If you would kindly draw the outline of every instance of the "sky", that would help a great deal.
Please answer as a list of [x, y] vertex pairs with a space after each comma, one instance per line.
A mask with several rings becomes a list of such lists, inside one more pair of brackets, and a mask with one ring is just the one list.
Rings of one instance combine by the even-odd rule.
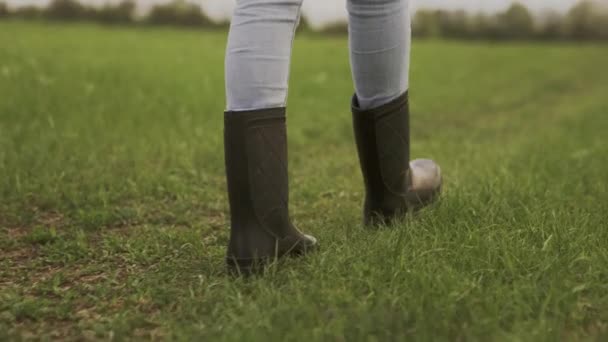
[[[475, 11], [494, 12], [508, 7], [512, 0], [411, 0], [412, 9], [424, 8], [463, 9], [471, 11]], [[345, 18], [345, 0], [304, 0], [303, 11], [313, 26], [318, 26]], [[191, 2], [201, 5], [209, 15], [218, 20], [224, 19], [229, 17], [236, 0], [188, 0]], [[580, 0], [522, 0], [523, 3], [534, 12], [540, 12], [547, 9], [552, 9], [562, 12], [566, 11], [575, 3]], [[4, 0], [12, 6], [30, 5], [43, 5], [48, 4], [51, 0]], [[144, 11], [157, 3], [169, 2], [171, 0], [135, 0], [138, 4], [140, 13]], [[107, 2], [116, 2], [121, 0], [81, 0], [81, 2], [96, 4]], [[602, 2], [608, 2], [608, 0], [599, 0]]]

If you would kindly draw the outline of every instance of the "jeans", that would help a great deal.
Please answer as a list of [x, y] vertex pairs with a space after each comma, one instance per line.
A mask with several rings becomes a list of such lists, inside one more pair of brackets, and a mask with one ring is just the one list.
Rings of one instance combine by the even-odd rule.
[[[227, 102], [227, 110], [232, 111], [253, 110], [286, 106], [288, 87], [291, 50], [303, 0], [238, 0], [232, 20], [227, 47], [225, 71]], [[409, 58], [411, 39], [409, 0], [348, 0], [350, 63], [359, 106], [362, 110], [375, 108], [392, 101], [408, 90]]]

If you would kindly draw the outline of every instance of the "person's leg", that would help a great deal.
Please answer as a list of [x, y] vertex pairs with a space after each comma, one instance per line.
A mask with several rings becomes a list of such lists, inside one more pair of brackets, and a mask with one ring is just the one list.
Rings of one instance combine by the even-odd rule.
[[359, 107], [364, 110], [378, 107], [388, 103], [402, 95], [408, 90], [409, 62], [411, 39], [409, 0], [349, 0], [347, 6], [349, 17], [349, 29], [350, 51], [352, 71]]
[[288, 204], [287, 148], [285, 106], [287, 91], [291, 46], [302, 0], [238, 0], [230, 30], [226, 59], [226, 78], [227, 108], [224, 119], [225, 156], [229, 203], [231, 231], [227, 254], [227, 262], [231, 271], [248, 274], [261, 270], [265, 261], [288, 254], [302, 254], [317, 245], [315, 239], [298, 231], [289, 219]]
[[303, 0], [237, 0], [237, 5], [232, 18], [226, 54], [225, 70], [227, 109], [231, 111], [284, 107], [286, 102], [292, 44]]
[[409, 61], [411, 38], [409, 0], [348, 0], [351, 64], [355, 89], [352, 104], [354, 130], [361, 167], [364, 178], [366, 193], [364, 209], [364, 224], [388, 223], [412, 209], [420, 207], [432, 201], [441, 189], [441, 173], [439, 168], [433, 161], [423, 160], [409, 162], [410, 143], [409, 130], [409, 99], [408, 95], [409, 79]]

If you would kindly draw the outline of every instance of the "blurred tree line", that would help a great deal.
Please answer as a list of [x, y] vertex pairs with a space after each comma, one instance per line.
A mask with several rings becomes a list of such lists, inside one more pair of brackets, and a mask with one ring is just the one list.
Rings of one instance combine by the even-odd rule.
[[218, 23], [211, 20], [198, 5], [181, 0], [174, 0], [169, 3], [154, 6], [146, 16], [140, 17], [135, 16], [136, 5], [134, 0], [125, 0], [113, 4], [107, 3], [101, 7], [87, 6], [76, 0], [54, 0], [45, 8], [26, 6], [10, 9], [0, 0], [0, 17], [12, 17], [22, 19], [44, 19], [62, 21], [91, 21], [106, 24], [130, 24], [186, 26], [210, 28], [225, 27], [227, 23]]
[[470, 14], [463, 11], [422, 10], [417, 12], [413, 20], [412, 28], [414, 36], [421, 37], [440, 37], [466, 39], [511, 40], [516, 39], [569, 40], [608, 40], [608, 9], [596, 2], [587, 0], [578, 3], [574, 6], [564, 15], [554, 11], [547, 11], [535, 17], [522, 3], [514, 3], [506, 11], [492, 15], [482, 14]]
[[[566, 14], [548, 11], [535, 16], [521, 3], [515, 3], [503, 12], [491, 15], [479, 13], [474, 15], [464, 11], [418, 10], [413, 19], [412, 28], [414, 37], [429, 38], [480, 39], [493, 40], [535, 39], [542, 40], [608, 40], [608, 9], [591, 0], [585, 0], [578, 3]], [[68, 21], [91, 21], [110, 24], [137, 24], [183, 26], [209, 28], [227, 27], [227, 22], [214, 22], [206, 15], [199, 6], [182, 0], [174, 0], [170, 3], [154, 6], [148, 14], [143, 17], [136, 17], [135, 12], [136, 7], [134, 0], [125, 0], [116, 4], [107, 4], [101, 7], [85, 6], [77, 0], [53, 0], [47, 8], [28, 6], [11, 9], [0, 0], [0, 18], [12, 17], [24, 19], [42, 19]], [[334, 22], [317, 31], [321, 33], [337, 35], [346, 34], [348, 30], [345, 22]], [[298, 29], [300, 31], [312, 31], [304, 17]]]

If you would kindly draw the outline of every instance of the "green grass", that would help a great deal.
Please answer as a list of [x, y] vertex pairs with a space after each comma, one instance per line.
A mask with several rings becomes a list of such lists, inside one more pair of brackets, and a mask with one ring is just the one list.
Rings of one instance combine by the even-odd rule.
[[434, 157], [445, 172], [445, 192], [441, 202], [389, 230], [371, 231], [360, 226], [362, 187], [350, 124], [349, 99], [352, 92], [346, 40], [303, 36], [296, 41], [289, 104], [291, 211], [298, 226], [320, 238], [322, 250], [301, 260], [283, 260], [263, 277], [247, 280], [230, 278], [225, 272], [223, 259], [228, 236], [227, 205], [223, 169], [222, 128], [224, 99], [223, 60], [225, 34], [163, 29], [129, 29], [0, 22], [0, 339], [118, 339], [133, 338], [223, 340], [521, 340], [525, 341], [600, 340], [608, 339], [608, 98], [607, 45], [503, 44], [415, 41], [411, 76], [413, 157]]

